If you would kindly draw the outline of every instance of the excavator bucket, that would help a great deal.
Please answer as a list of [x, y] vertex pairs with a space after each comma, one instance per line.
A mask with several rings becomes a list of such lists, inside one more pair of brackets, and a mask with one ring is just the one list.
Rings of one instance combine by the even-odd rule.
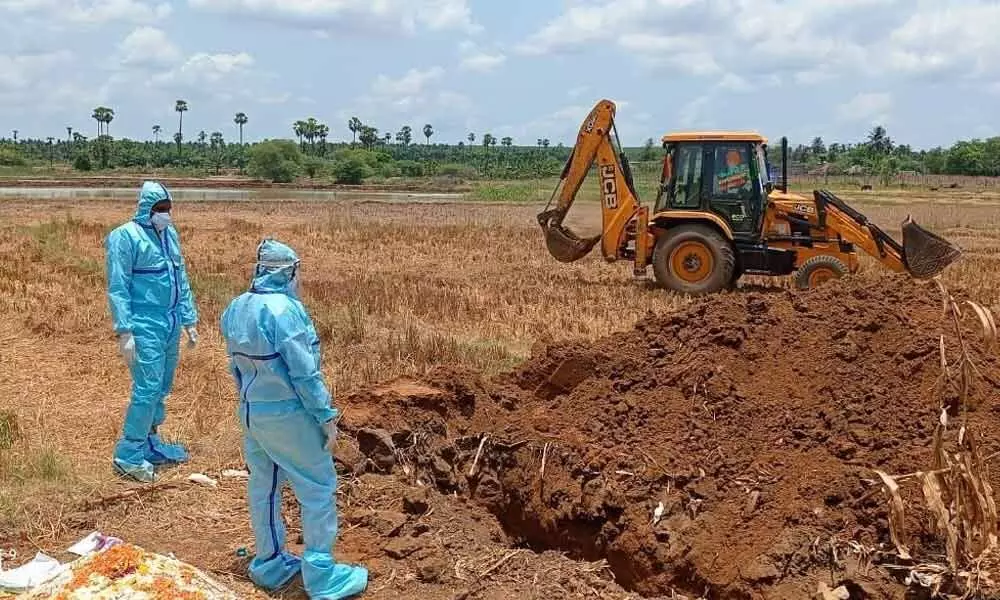
[[961, 256], [962, 252], [958, 246], [923, 228], [907, 216], [902, 225], [903, 245], [904, 255], [907, 268], [910, 274], [917, 278], [924, 279], [932, 278]]
[[576, 261], [588, 254], [601, 239], [600, 235], [592, 237], [581, 238], [571, 231], [561, 225], [542, 224], [547, 248], [550, 254], [558, 261], [567, 263]]

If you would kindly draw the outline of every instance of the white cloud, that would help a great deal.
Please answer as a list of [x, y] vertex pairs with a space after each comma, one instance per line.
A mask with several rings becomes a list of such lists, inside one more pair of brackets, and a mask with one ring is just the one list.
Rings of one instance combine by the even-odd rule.
[[50, 23], [63, 22], [97, 25], [117, 21], [148, 23], [164, 19], [172, 13], [172, 6], [167, 2], [160, 2], [141, 0], [77, 0], [69, 2], [65, 0], [0, 0], [0, 12], [8, 12], [12, 14], [39, 17]]
[[459, 52], [462, 56], [459, 66], [462, 70], [481, 72], [489, 72], [494, 70], [501, 66], [506, 62], [507, 58], [504, 52], [497, 48], [492, 47], [488, 48], [482, 48], [477, 44], [469, 39], [461, 41], [458, 46]]
[[352, 30], [376, 30], [388, 33], [413, 33], [419, 29], [433, 31], [458, 30], [476, 34], [483, 29], [473, 21], [468, 0], [187, 0], [191, 7], [207, 11], [257, 18], [311, 29], [337, 27], [343, 30], [333, 33], [346, 33]]
[[[935, 2], [914, 2], [910, 0], [815, 0], [792, 2], [773, 0], [591, 0], [566, 2], [562, 13], [536, 30], [516, 47], [516, 52], [528, 55], [579, 52], [608, 47], [617, 48], [649, 68], [698, 76], [727, 78], [730, 73], [754, 84], [762, 77], [789, 75], [788, 80], [808, 85], [843, 75], [891, 76], [934, 75], [961, 77], [979, 77], [1000, 71], [1000, 37], [995, 33], [1000, 20], [1000, 4], [993, 0], [939, 0]], [[736, 82], [728, 77], [727, 86]]]
[[463, 58], [460, 65], [463, 69], [474, 71], [485, 72], [491, 71], [500, 66], [506, 61], [506, 56], [502, 54], [496, 54], [478, 53]]
[[168, 66], [177, 62], [180, 58], [180, 51], [172, 42], [162, 30], [148, 26], [143, 26], [135, 29], [118, 45], [122, 64], [126, 66], [145, 67], [151, 67]]
[[410, 124], [416, 132], [425, 123], [432, 123], [437, 131], [460, 128], [476, 107], [469, 97], [460, 92], [442, 87], [446, 72], [440, 65], [422, 69], [412, 68], [398, 76], [380, 74], [372, 82], [368, 90], [349, 103], [353, 108], [338, 110], [337, 117], [341, 122], [357, 115], [365, 123], [383, 126], [380, 136], [388, 132], [392, 133], [403, 124]]
[[859, 93], [850, 100], [837, 107], [837, 116], [844, 121], [878, 123], [885, 124], [889, 117], [889, 112], [892, 106], [892, 99], [891, 94], [883, 92], [877, 93]]
[[41, 54], [13, 56], [5, 55], [0, 55], [0, 93], [12, 93], [39, 84], [47, 76], [47, 72], [56, 65], [68, 63], [72, 58], [72, 54], [64, 50]]
[[694, 127], [700, 123], [702, 117], [705, 113], [705, 110], [711, 100], [711, 96], [705, 95], [696, 98], [683, 105], [678, 115], [678, 122], [681, 127], [688, 128]]
[[80, 113], [106, 101], [101, 89], [80, 77], [68, 77], [55, 80], [51, 78], [52, 73], [72, 65], [76, 57], [70, 51], [62, 50], [48, 53], [17, 55], [0, 55], [0, 106], [8, 116], [30, 116], [74, 113]]
[[733, 73], [726, 73], [720, 80], [717, 85], [723, 89], [733, 91], [746, 91], [752, 88], [745, 78], [742, 77]]
[[398, 101], [405, 98], [420, 95], [425, 92], [428, 84], [440, 80], [444, 75], [444, 69], [438, 66], [423, 70], [413, 68], [406, 72], [402, 77], [395, 79], [383, 74], [378, 75], [372, 85], [373, 95]]
[[913, 71], [939, 71], [943, 69], [957, 67], [970, 70], [974, 76], [990, 71], [1000, 71], [996, 58], [1000, 53], [1000, 38], [997, 34], [997, 28], [1000, 24], [1000, 4], [993, 2], [950, 2], [913, 14], [899, 27], [891, 32], [889, 37], [895, 48], [890, 60], [897, 68]]
[[194, 86], [215, 85], [243, 74], [247, 73], [254, 64], [254, 59], [247, 52], [211, 54], [201, 52], [193, 55], [171, 70], [156, 75], [150, 80], [153, 85], [162, 87], [179, 86]]

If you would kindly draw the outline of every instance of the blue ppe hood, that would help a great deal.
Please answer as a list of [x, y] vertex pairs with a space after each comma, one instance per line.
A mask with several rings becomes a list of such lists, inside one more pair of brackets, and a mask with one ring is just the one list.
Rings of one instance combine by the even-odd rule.
[[153, 206], [159, 202], [172, 199], [169, 193], [161, 183], [154, 181], [145, 181], [139, 191], [136, 211], [134, 215], [134, 220], [142, 225], [149, 226]]
[[298, 256], [292, 248], [276, 240], [266, 239], [259, 244], [257, 251], [257, 256], [251, 290], [260, 293], [284, 293], [294, 296], [290, 287], [291, 283], [295, 276], [300, 260]]

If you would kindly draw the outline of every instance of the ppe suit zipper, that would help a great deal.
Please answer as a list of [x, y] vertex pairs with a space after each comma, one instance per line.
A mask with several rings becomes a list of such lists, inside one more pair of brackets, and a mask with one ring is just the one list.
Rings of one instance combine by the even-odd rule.
[[178, 279], [175, 266], [169, 251], [169, 243], [167, 233], [167, 229], [159, 233], [160, 237], [162, 251], [167, 262], [171, 281], [171, 298], [170, 307], [171, 309], [176, 307], [179, 297]]

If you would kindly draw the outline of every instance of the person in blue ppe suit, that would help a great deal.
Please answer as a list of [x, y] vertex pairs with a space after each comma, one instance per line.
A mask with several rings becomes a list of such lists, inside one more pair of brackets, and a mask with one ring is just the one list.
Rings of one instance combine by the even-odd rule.
[[[245, 457], [249, 471], [248, 500], [257, 553], [248, 567], [249, 577], [257, 585], [273, 592], [285, 585], [301, 570], [305, 590], [311, 599], [333, 600], [354, 596], [367, 588], [368, 572], [364, 567], [337, 563], [332, 554], [338, 528], [336, 500], [337, 477], [331, 452], [336, 440], [336, 411], [321, 371], [320, 342], [311, 319], [298, 294], [299, 258], [289, 246], [268, 238], [258, 245], [254, 276], [249, 290], [234, 299], [222, 314], [220, 322], [239, 399], [238, 416], [243, 434]], [[285, 550], [286, 534], [282, 519], [280, 487], [289, 481], [300, 505], [305, 549], [301, 559]]]
[[157, 433], [165, 418], [165, 398], [171, 391], [178, 360], [180, 332], [184, 327], [190, 348], [198, 341], [196, 327], [198, 316], [177, 233], [170, 220], [171, 196], [162, 184], [146, 180], [139, 191], [137, 207], [133, 219], [112, 230], [105, 240], [108, 300], [120, 352], [129, 368], [132, 380], [131, 397], [124, 419], [122, 434], [114, 449], [113, 464], [119, 473], [143, 482], [154, 481], [154, 466], [187, 462], [188, 454], [184, 446], [164, 442]]

